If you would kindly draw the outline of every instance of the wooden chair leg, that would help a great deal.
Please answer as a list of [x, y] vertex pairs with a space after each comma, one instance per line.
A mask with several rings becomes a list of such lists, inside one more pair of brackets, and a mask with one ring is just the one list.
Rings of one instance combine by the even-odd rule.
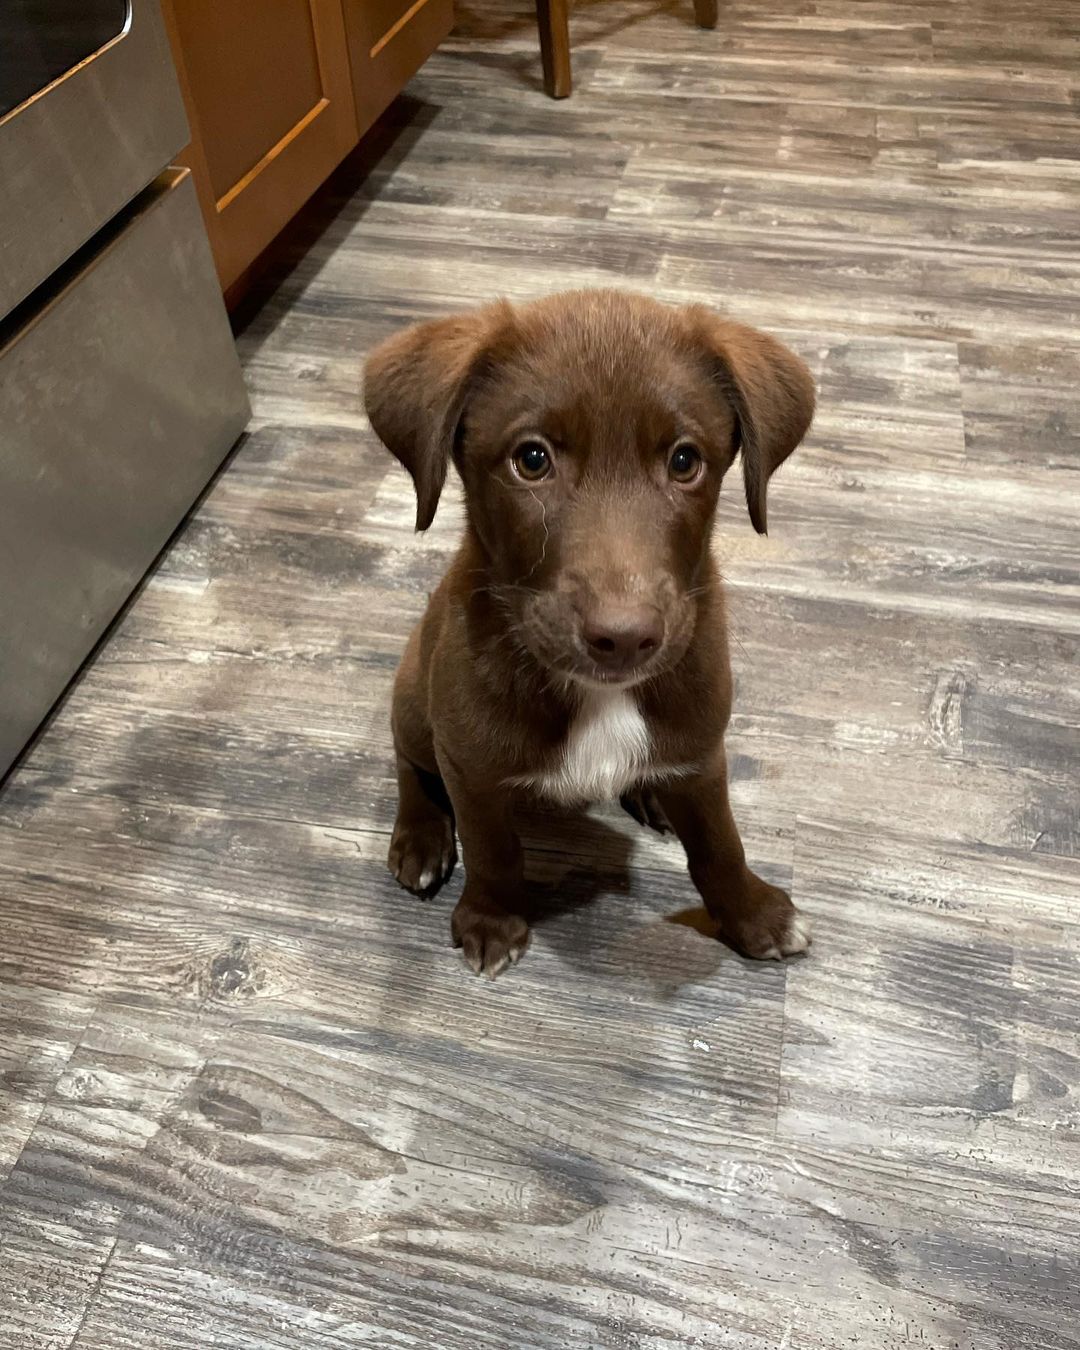
[[697, 25], [703, 28], [712, 29], [716, 27], [718, 20], [718, 0], [694, 0], [694, 11]]
[[[571, 69], [568, 12], [568, 0], [536, 0], [537, 15], [543, 68], [545, 91], [553, 98], [565, 98], [571, 94]], [[710, 2], [710, 0], [695, 0], [695, 3]]]

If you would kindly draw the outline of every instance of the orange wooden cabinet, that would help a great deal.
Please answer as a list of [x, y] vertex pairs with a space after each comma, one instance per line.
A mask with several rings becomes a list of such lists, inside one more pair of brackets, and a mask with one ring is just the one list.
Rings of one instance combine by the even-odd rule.
[[182, 159], [192, 169], [223, 290], [229, 290], [362, 136], [448, 32], [453, 21], [451, 0], [165, 0], [165, 12], [191, 128], [191, 143]]
[[450, 31], [453, 21], [452, 0], [343, 0], [356, 108], [362, 134], [386, 108], [428, 56]]

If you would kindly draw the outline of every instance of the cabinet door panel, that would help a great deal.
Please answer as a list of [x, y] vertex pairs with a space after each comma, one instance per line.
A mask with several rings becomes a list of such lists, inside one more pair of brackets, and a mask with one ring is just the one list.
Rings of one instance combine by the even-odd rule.
[[192, 129], [192, 143], [183, 159], [193, 169], [222, 286], [228, 288], [276, 235], [359, 139], [340, 0], [167, 0], [173, 46]]
[[452, 0], [343, 0], [357, 113], [361, 134], [371, 125], [449, 32], [453, 23]]

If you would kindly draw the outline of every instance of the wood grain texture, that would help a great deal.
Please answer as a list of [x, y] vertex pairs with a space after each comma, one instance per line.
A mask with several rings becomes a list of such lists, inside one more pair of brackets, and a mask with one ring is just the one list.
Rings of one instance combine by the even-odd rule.
[[[575, 98], [552, 104], [539, 87], [532, 6], [466, 2], [458, 30], [387, 117], [366, 162], [344, 169], [307, 213], [239, 339], [257, 410], [248, 438], [0, 800], [0, 1344], [55, 1350], [341, 1350], [345, 1346], [746, 1350], [1071, 1350], [1080, 1345], [1080, 793], [1080, 314], [1078, 17], [1066, 5], [1018, 0], [1006, 25], [988, 2], [726, 3], [715, 34], [697, 32], [689, 8], [608, 1], [575, 7]], [[704, 936], [678, 848], [610, 807], [525, 821], [535, 943], [514, 975], [492, 986], [469, 978], [446, 940], [460, 873], [432, 906], [404, 899], [383, 866], [395, 804], [387, 710], [396, 660], [461, 527], [461, 495], [450, 491], [429, 534], [415, 537], [409, 482], [372, 440], [357, 397], [363, 354], [398, 326], [502, 293], [517, 298], [585, 284], [625, 284], [670, 299], [706, 300], [777, 332], [811, 363], [822, 394], [816, 427], [771, 489], [769, 540], [752, 535], [735, 483], [722, 499], [715, 540], [728, 587], [737, 687], [730, 748], [733, 801], [754, 867], [792, 892], [817, 925], [810, 958], [781, 969], [752, 967]]]

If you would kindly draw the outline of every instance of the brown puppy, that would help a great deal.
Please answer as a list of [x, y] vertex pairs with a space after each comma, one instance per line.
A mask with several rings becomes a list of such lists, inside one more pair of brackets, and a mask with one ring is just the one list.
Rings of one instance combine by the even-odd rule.
[[720, 581], [710, 551], [710, 532], [722, 478], [741, 449], [746, 498], [753, 526], [764, 534], [768, 478], [803, 438], [813, 415], [814, 387], [806, 365], [776, 340], [700, 307], [673, 308], [630, 294], [601, 291], [558, 295], [517, 308], [504, 302], [458, 317], [417, 325], [380, 345], [366, 363], [364, 399], [373, 430], [413, 477], [419, 531], [430, 526], [451, 459], [464, 482], [468, 524], [460, 548], [405, 651], [395, 686], [393, 722], [400, 795], [388, 866], [403, 887], [426, 897], [443, 885], [455, 862], [455, 824], [467, 876], [451, 929], [472, 970], [494, 976], [524, 952], [529, 930], [520, 913], [523, 858], [513, 819], [515, 802], [526, 792], [569, 803], [617, 797], [645, 823], [671, 824], [686, 849], [691, 876], [724, 939], [747, 956], [778, 959], [808, 946], [808, 927], [785, 893], [750, 871], [728, 802], [723, 736], [730, 714], [731, 679]]

